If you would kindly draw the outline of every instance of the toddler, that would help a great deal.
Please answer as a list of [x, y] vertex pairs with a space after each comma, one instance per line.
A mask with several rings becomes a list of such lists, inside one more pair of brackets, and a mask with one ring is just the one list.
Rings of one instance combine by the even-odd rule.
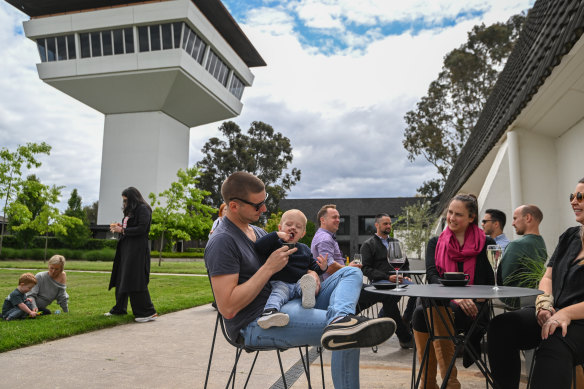
[[32, 304], [30, 300], [26, 298], [26, 293], [30, 291], [37, 283], [35, 276], [31, 273], [25, 273], [20, 276], [18, 287], [8, 295], [4, 302], [2, 309], [2, 318], [7, 321], [24, 318], [28, 315], [33, 318], [38, 314], [32, 310]]
[[272, 291], [265, 306], [264, 312], [257, 322], [260, 327], [266, 329], [274, 326], [281, 327], [288, 324], [289, 318], [287, 314], [280, 312], [280, 308], [291, 299], [302, 296], [302, 307], [307, 308], [313, 308], [315, 304], [315, 299], [317, 283], [314, 277], [306, 272], [311, 269], [320, 275], [328, 268], [326, 259], [320, 256], [315, 260], [309, 247], [297, 241], [306, 234], [307, 217], [299, 210], [294, 209], [285, 212], [282, 216], [278, 227], [279, 231], [270, 233], [256, 241], [255, 248], [264, 263], [270, 254], [284, 245], [297, 248], [296, 252], [290, 255], [287, 265], [281, 270], [272, 276], [270, 282]]

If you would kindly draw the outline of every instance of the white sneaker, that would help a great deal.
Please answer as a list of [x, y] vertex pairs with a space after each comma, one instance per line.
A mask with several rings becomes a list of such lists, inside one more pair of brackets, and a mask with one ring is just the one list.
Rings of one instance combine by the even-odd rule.
[[114, 315], [111, 313], [111, 312], [107, 312], [103, 314], [104, 316], [109, 317]]
[[286, 326], [289, 322], [289, 315], [280, 312], [273, 308], [270, 309], [265, 310], [261, 317], [257, 321], [258, 325], [263, 329], [267, 329], [271, 327], [281, 327]]
[[316, 281], [311, 275], [306, 274], [299, 279], [300, 287], [302, 291], [302, 307], [307, 308], [313, 308], [315, 305]]
[[153, 315], [146, 317], [136, 317], [134, 321], [142, 323], [156, 320], [157, 316], [158, 317], [157, 313], [154, 313]]

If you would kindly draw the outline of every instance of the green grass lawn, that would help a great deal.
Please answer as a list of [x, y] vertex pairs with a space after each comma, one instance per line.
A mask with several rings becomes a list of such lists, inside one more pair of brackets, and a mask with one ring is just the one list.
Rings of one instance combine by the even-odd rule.
[[[134, 320], [132, 315], [108, 317], [103, 316], [115, 303], [114, 290], [108, 291], [109, 274], [70, 272], [67, 276], [67, 289], [69, 296], [69, 314], [40, 316], [35, 319], [29, 319], [6, 322], [0, 320], [0, 352], [31, 345], [125, 323]], [[207, 277], [152, 275], [149, 286], [150, 293], [157, 312], [163, 314], [209, 303], [213, 301], [212, 295]], [[18, 278], [25, 270], [2, 270], [0, 272], [0, 296], [3, 300], [18, 285]], [[61, 308], [54, 302], [49, 308], [53, 311]], [[66, 268], [73, 268], [74, 261], [67, 262]], [[102, 270], [84, 267], [83, 270]], [[38, 268], [45, 270], [47, 265]], [[6, 263], [1, 261], [0, 268]], [[103, 263], [108, 265], [111, 270], [111, 263]], [[93, 261], [86, 264], [95, 264]]]
[[[163, 260], [160, 267], [158, 264], [158, 260], [152, 262], [151, 267], [151, 273], [197, 274], [207, 274], [205, 267], [204, 262], [200, 261], [180, 262], [167, 262]], [[111, 271], [113, 262], [92, 261], [72, 260], [68, 260], [65, 266], [65, 270]], [[32, 269], [36, 271], [30, 271], [34, 273], [41, 271], [47, 270], [48, 266], [46, 262], [35, 260], [0, 260], [0, 268], [21, 269]]]

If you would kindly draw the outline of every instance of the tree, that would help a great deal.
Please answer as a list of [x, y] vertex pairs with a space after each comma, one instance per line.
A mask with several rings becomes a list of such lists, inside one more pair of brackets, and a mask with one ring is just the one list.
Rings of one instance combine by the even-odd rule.
[[159, 258], [159, 267], [161, 264], [165, 239], [172, 246], [179, 240], [188, 240], [208, 235], [213, 222], [211, 215], [218, 211], [214, 208], [203, 203], [209, 192], [197, 188], [200, 173], [198, 169], [193, 167], [184, 171], [180, 169], [177, 174], [178, 180], [172, 183], [170, 188], [158, 194], [150, 193], [149, 197], [153, 208], [150, 235], [150, 239], [160, 239]]
[[237, 171], [246, 171], [259, 177], [266, 186], [266, 191], [269, 197], [266, 203], [268, 214], [275, 212], [281, 199], [285, 198], [286, 194], [300, 179], [301, 171], [295, 168], [288, 172], [284, 173], [293, 159], [291, 143], [289, 139], [273, 129], [269, 124], [257, 121], [252, 122], [247, 134], [243, 134], [239, 126], [231, 121], [226, 121], [219, 128], [226, 140], [214, 137], [208, 140], [201, 150], [205, 156], [197, 165], [201, 170], [200, 187], [212, 193], [208, 198], [208, 204], [218, 207], [223, 201], [220, 191], [222, 183], [228, 176]]
[[89, 229], [89, 224], [86, 214], [82, 208], [82, 199], [78, 194], [78, 190], [74, 188], [68, 201], [68, 207], [63, 214], [79, 219], [83, 223], [69, 227], [66, 234], [57, 234], [60, 241], [70, 248], [80, 248], [84, 246], [91, 236], [91, 232]]
[[81, 220], [75, 217], [60, 214], [56, 205], [59, 201], [60, 196], [60, 192], [63, 187], [58, 187], [54, 185], [51, 188], [40, 183], [38, 195], [40, 200], [43, 204], [39, 213], [33, 217], [33, 212], [23, 203], [17, 200], [12, 203], [9, 211], [11, 216], [18, 224], [11, 228], [16, 231], [31, 229], [37, 231], [38, 235], [45, 236], [44, 258], [46, 261], [49, 234], [67, 234], [67, 229], [71, 228], [76, 225], [82, 224]]
[[96, 201], [90, 205], [85, 206], [84, 205], [83, 210], [86, 216], [85, 217], [89, 224], [93, 224], [93, 225], [97, 224], [97, 220], [98, 206], [99, 206], [98, 201]]
[[401, 214], [395, 226], [398, 231], [399, 236], [404, 242], [409, 251], [416, 252], [417, 258], [421, 258], [427, 242], [430, 238], [433, 218], [429, 201], [421, 201], [419, 202], [402, 208]]
[[2, 250], [3, 239], [7, 208], [14, 195], [18, 190], [22, 181], [21, 177], [23, 165], [28, 169], [41, 166], [41, 162], [37, 160], [37, 155], [42, 154], [49, 155], [52, 147], [43, 142], [39, 144], [35, 143], [27, 143], [25, 146], [19, 145], [14, 152], [4, 147], [0, 149], [0, 197], [3, 201], [2, 211], [3, 221], [0, 228], [0, 255]]
[[[37, 234], [36, 230], [32, 228], [14, 228], [23, 224], [23, 221], [35, 219], [39, 216], [46, 202], [46, 186], [42, 184], [36, 175], [29, 175], [26, 179], [20, 183], [20, 190], [14, 202], [9, 206], [8, 213], [10, 222], [9, 225], [16, 238], [17, 244], [21, 247], [27, 248], [29, 244]], [[21, 211], [20, 205], [23, 207]], [[14, 210], [20, 210], [17, 212]]]
[[497, 80], [499, 74], [513, 48], [525, 19], [525, 14], [512, 16], [506, 23], [496, 23], [487, 27], [483, 24], [474, 27], [468, 34], [468, 41], [458, 48], [451, 51], [445, 56], [442, 69], [437, 79], [430, 83], [427, 95], [418, 102], [415, 110], [407, 112], [404, 118], [407, 125], [405, 130], [403, 144], [408, 153], [408, 160], [413, 161], [422, 156], [437, 169], [440, 178], [424, 182], [418, 191], [422, 196], [433, 197], [440, 193], [461, 149], [466, 142]]

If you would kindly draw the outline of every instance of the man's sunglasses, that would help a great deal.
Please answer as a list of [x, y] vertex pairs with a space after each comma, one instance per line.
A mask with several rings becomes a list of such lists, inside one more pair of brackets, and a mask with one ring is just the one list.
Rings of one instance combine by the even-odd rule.
[[569, 198], [571, 203], [575, 197], [579, 203], [583, 201], [584, 199], [584, 193], [580, 192], [575, 192], [577, 193], [571, 193]]
[[236, 200], [255, 207], [256, 212], [257, 210], [258, 212], [263, 205], [264, 205], [270, 195], [266, 194], [266, 198], [261, 202], [257, 203], [253, 203], [249, 201], [237, 197], [233, 197], [229, 200], [232, 201]]

